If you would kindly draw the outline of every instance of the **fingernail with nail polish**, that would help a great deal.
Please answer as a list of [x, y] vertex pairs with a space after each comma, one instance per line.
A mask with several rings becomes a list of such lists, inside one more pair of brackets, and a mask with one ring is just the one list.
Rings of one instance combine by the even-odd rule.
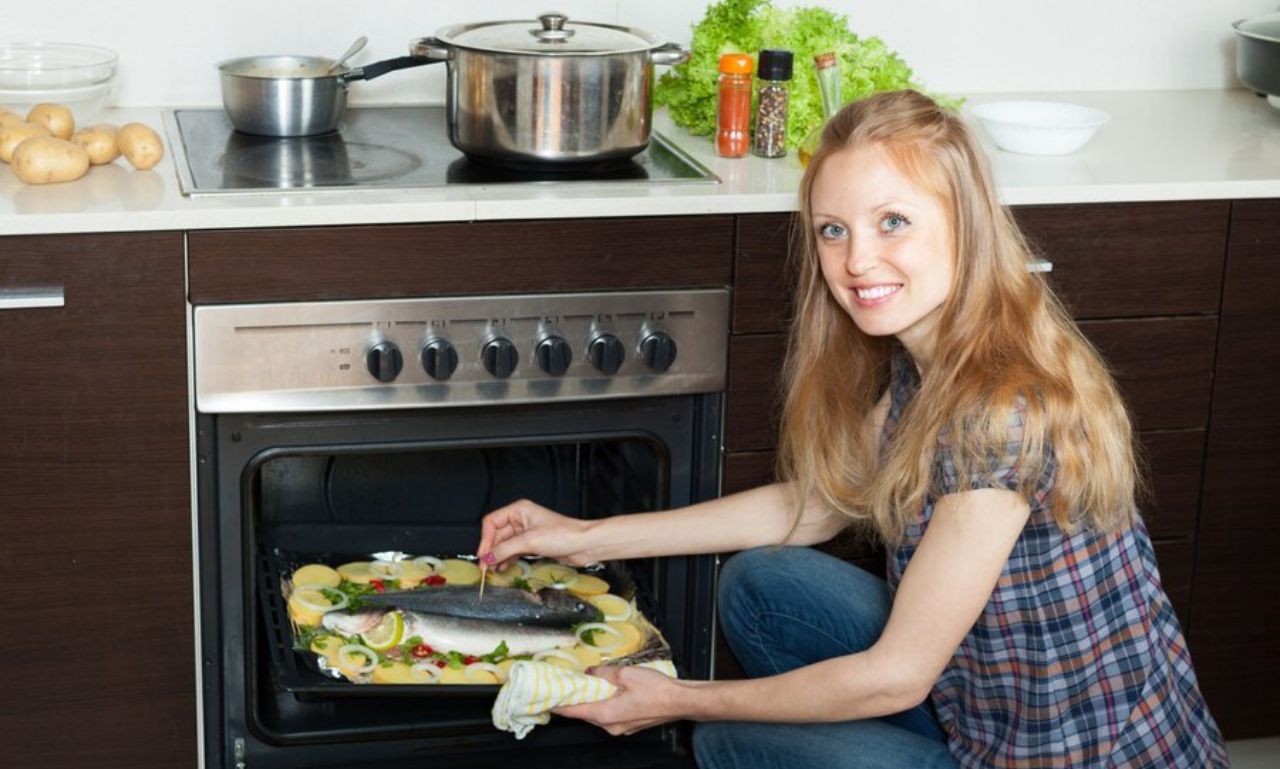
[[490, 565], [495, 564], [496, 558], [492, 552], [488, 552], [481, 558], [486, 564]]

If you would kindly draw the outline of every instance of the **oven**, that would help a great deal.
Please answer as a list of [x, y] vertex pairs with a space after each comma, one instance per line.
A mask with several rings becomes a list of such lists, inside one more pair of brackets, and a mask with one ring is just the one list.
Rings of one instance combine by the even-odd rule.
[[[410, 760], [443, 767], [691, 767], [687, 726], [672, 725], [617, 739], [581, 722], [556, 718], [521, 741], [491, 726], [494, 687], [361, 685], [327, 679], [297, 663], [279, 607], [279, 564], [300, 554], [332, 560], [388, 551], [453, 555], [475, 552], [483, 513], [522, 497], [583, 518], [631, 514], [693, 503], [718, 494], [729, 297], [725, 289], [698, 289], [197, 306], [192, 312], [198, 480], [197, 529], [205, 766], [232, 769], [372, 767]], [[634, 560], [610, 565], [634, 584], [638, 605], [664, 634], [682, 677], [711, 676], [715, 562], [713, 556]]]

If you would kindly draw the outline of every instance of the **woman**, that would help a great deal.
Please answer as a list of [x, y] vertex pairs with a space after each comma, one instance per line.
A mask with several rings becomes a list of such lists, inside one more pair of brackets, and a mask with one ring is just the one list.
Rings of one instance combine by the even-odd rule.
[[[1031, 253], [997, 196], [981, 149], [961, 120], [916, 92], [882, 93], [846, 107], [830, 121], [801, 184], [798, 309], [789, 354], [779, 456], [781, 483], [678, 510], [587, 521], [567, 518], [522, 500], [485, 518], [479, 555], [493, 565], [529, 553], [583, 563], [619, 558], [744, 550], [723, 568], [719, 601], [722, 628], [750, 679], [720, 682], [674, 681], [638, 668], [600, 669], [621, 691], [611, 700], [562, 710], [620, 734], [678, 718], [696, 719], [695, 751], [703, 767], [1094, 767], [1225, 767], [1221, 736], [1200, 695], [1182, 634], [1159, 579], [1150, 541], [1133, 502], [1138, 479], [1130, 420], [1106, 368], [1039, 277], [1025, 269]], [[876, 531], [889, 548], [888, 582], [808, 548], [853, 524]]]

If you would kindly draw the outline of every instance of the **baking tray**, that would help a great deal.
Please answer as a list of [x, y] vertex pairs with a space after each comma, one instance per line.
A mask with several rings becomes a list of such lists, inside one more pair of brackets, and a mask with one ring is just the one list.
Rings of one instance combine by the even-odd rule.
[[[464, 695], [495, 697], [501, 686], [492, 684], [446, 685], [432, 684], [359, 684], [329, 676], [320, 670], [312, 653], [295, 649], [286, 599], [281, 588], [298, 567], [310, 563], [339, 564], [359, 560], [370, 560], [374, 557], [367, 553], [297, 553], [264, 547], [259, 549], [257, 569], [257, 590], [264, 636], [263, 643], [269, 650], [272, 681], [278, 690], [295, 694], [301, 699], [320, 697], [455, 696]], [[609, 583], [613, 592], [629, 600], [634, 598], [641, 614], [647, 618], [655, 616], [646, 591], [640, 590], [637, 583], [623, 562], [610, 562], [602, 565], [598, 575]]]

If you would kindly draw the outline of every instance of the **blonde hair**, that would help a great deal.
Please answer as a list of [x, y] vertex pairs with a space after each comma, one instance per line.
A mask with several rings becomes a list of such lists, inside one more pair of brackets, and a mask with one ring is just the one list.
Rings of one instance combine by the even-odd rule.
[[[801, 183], [796, 243], [797, 304], [785, 370], [786, 388], [778, 452], [778, 477], [791, 482], [797, 500], [794, 529], [804, 502], [816, 497], [847, 518], [870, 524], [886, 541], [896, 542], [927, 500], [940, 494], [933, 466], [940, 440], [948, 445], [962, 489], [1005, 453], [1013, 420], [1021, 418], [1021, 443], [1017, 463], [1020, 493], [1030, 502], [1043, 472], [1052, 466], [1051, 510], [1056, 523], [1067, 533], [1083, 525], [1107, 532], [1132, 523], [1140, 478], [1129, 416], [1106, 366], [1039, 275], [1026, 269], [1033, 252], [996, 194], [984, 154], [961, 119], [915, 91], [883, 92], [847, 106], [829, 121]], [[938, 198], [949, 215], [955, 270], [950, 293], [940, 309], [933, 357], [922, 375], [920, 390], [903, 411], [890, 446], [866, 432], [872, 411], [886, 387], [894, 340], [863, 334], [831, 295], [818, 262], [810, 199], [816, 176], [833, 153], [869, 146], [881, 147], [904, 174]]]

